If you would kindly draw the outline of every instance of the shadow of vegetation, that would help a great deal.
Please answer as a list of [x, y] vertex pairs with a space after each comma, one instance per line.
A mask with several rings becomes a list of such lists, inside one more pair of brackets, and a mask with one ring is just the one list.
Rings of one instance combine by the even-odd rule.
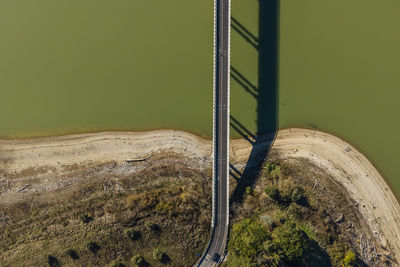
[[57, 267], [61, 266], [61, 264], [57, 258], [51, 255], [48, 255], [47, 258], [47, 262], [50, 267]]
[[303, 262], [305, 262], [305, 264], [298, 264], [298, 266], [302, 266], [311, 267], [315, 266], [328, 267], [332, 266], [329, 256], [323, 248], [321, 248], [317, 242], [313, 240], [309, 240], [310, 250], [310, 251], [305, 254]]
[[162, 257], [161, 261], [164, 265], [171, 264], [172, 262], [171, 258], [166, 254], [164, 253]]
[[[237, 32], [247, 41], [253, 46], [257, 46], [258, 56], [258, 87], [252, 85], [250, 81], [235, 68], [231, 66], [232, 74], [232, 78], [236, 81], [240, 80], [239, 84], [257, 100], [257, 129], [254, 135], [233, 117], [231, 117], [231, 123], [232, 128], [240, 133], [245, 139], [251, 143], [253, 147], [244, 170], [239, 179], [236, 187], [231, 198], [231, 203], [241, 203], [245, 194], [245, 190], [248, 186], [252, 187], [258, 178], [264, 162], [275, 138], [278, 127], [278, 44], [279, 6], [279, 0], [259, 0], [259, 13], [258, 38], [256, 37], [234, 18], [232, 18], [232, 29]], [[238, 173], [234, 170], [233, 172], [237, 178]]]
[[139, 263], [138, 266], [141, 267], [148, 267], [151, 265], [145, 260], [142, 261], [144, 262]]

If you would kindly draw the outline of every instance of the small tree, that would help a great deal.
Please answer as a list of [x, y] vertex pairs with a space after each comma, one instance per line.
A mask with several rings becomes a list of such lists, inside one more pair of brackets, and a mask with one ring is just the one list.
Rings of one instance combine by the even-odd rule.
[[297, 187], [292, 191], [291, 200], [294, 202], [298, 204], [303, 206], [307, 206], [308, 204], [307, 199], [304, 192], [304, 189], [300, 187]]
[[269, 236], [268, 232], [258, 221], [250, 219], [244, 219], [239, 223], [235, 223], [232, 228], [231, 233], [231, 237], [228, 244], [230, 250], [238, 256], [245, 257], [251, 257], [258, 254], [262, 249], [263, 243]]
[[265, 193], [270, 197], [275, 200], [278, 201], [280, 200], [280, 193], [278, 189], [276, 187], [272, 186], [267, 186], [265, 189]]
[[225, 266], [232, 266], [249, 267], [255, 267], [260, 266], [252, 262], [251, 258], [247, 257], [239, 256], [234, 253], [232, 253], [229, 257], [227, 263], [226, 263], [227, 265]]
[[311, 247], [311, 242], [306, 233], [298, 228], [296, 224], [290, 221], [286, 221], [282, 226], [275, 228], [272, 234], [273, 239], [267, 240], [264, 244], [264, 250], [269, 257], [275, 259], [275, 262], [279, 262], [280, 259], [283, 259], [289, 263], [293, 264], [297, 264], [302, 262], [305, 254]]
[[354, 252], [352, 250], [348, 250], [346, 253], [345, 258], [343, 260], [343, 265], [341, 266], [346, 267], [352, 267], [356, 265], [356, 256]]
[[139, 240], [141, 237], [141, 233], [139, 231], [132, 229], [134, 228], [130, 228], [125, 230], [125, 233], [130, 239], [136, 241], [134, 240]]
[[139, 254], [135, 255], [131, 258], [131, 263], [134, 265], [139, 267], [144, 265], [145, 261], [143, 257]]
[[157, 248], [153, 250], [153, 257], [154, 259], [159, 261], [162, 262], [165, 256], [164, 257], [165, 253], [163, 251], [158, 248]]

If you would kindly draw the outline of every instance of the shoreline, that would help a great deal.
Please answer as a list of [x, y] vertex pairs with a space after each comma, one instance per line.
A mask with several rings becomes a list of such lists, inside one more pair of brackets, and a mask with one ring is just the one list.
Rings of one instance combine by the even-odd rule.
[[[139, 129], [131, 128], [118, 128], [112, 129], [77, 130], [61, 132], [57, 133], [57, 132], [50, 134], [43, 134], [39, 133], [32, 135], [6, 135], [4, 136], [0, 135], [0, 141], [13, 141], [35, 139], [42, 139], [72, 136], [74, 136], [108, 133], [144, 133], [160, 131], [176, 131], [188, 133], [194, 135], [203, 139], [212, 141], [212, 134], [208, 134], [204, 132], [192, 130], [189, 130], [185, 128], [175, 127], [150, 127], [146, 128], [137, 128]], [[235, 137], [234, 139], [240, 139], [239, 135], [237, 138]]]
[[[0, 139], [0, 182], [10, 176], [22, 176], [25, 170], [47, 169], [57, 173], [62, 173], [68, 166], [86, 164], [92, 164], [110, 162], [122, 162], [131, 159], [144, 158], [154, 153], [165, 151], [169, 151], [182, 154], [186, 157], [202, 159], [207, 162], [211, 162], [211, 147], [212, 141], [204, 139], [190, 133], [177, 130], [157, 130], [142, 132], [105, 132], [67, 135], [63, 136], [20, 139]], [[359, 210], [375, 237], [387, 249], [394, 253], [397, 259], [400, 252], [400, 205], [393, 193], [381, 175], [370, 161], [354, 147], [337, 137], [320, 131], [297, 128], [279, 130], [275, 138], [271, 151], [278, 153], [282, 159], [299, 158], [306, 158], [323, 169], [337, 182], [345, 188], [348, 194], [357, 204]], [[246, 162], [252, 148], [251, 144], [242, 139], [235, 139], [230, 141], [230, 156], [232, 162]], [[10, 194], [17, 194], [14, 189]], [[0, 200], [2, 195], [0, 190]]]

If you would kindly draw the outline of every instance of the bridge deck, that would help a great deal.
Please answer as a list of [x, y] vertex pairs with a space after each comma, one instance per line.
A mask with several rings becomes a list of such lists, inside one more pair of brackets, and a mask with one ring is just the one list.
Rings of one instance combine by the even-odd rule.
[[210, 242], [204, 258], [199, 262], [199, 266], [211, 266], [215, 265], [211, 257], [216, 253], [223, 257], [225, 250], [228, 231], [229, 217], [229, 115], [230, 73], [230, 0], [215, 0], [215, 44], [214, 59], [215, 63], [214, 68], [214, 144], [213, 152], [214, 164], [213, 180], [214, 182], [213, 193], [213, 228]]

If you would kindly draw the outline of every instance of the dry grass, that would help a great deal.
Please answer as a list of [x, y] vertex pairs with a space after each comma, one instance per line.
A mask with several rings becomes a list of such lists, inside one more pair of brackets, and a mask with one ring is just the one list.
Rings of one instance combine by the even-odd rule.
[[[161, 160], [152, 163], [152, 167], [138, 172], [133, 175], [117, 177], [102, 174], [84, 184], [78, 184], [53, 192], [45, 192], [27, 197], [22, 201], [9, 206], [0, 207], [1, 218], [7, 216], [8, 220], [0, 220], [0, 266], [48, 266], [49, 255], [55, 258], [62, 266], [104, 266], [117, 259], [127, 266], [132, 266], [130, 260], [132, 256], [139, 254], [154, 267], [162, 264], [153, 259], [152, 253], [155, 248], [160, 248], [169, 257], [169, 266], [192, 266], [198, 258], [196, 254], [202, 252], [209, 236], [209, 222], [211, 218], [210, 170], [202, 172], [177, 164], [170, 165]], [[126, 232], [127, 228], [140, 233], [138, 240], [132, 240]], [[71, 250], [75, 251], [78, 258], [74, 259], [70, 256]], [[98, 247], [91, 250], [95, 243]]]

